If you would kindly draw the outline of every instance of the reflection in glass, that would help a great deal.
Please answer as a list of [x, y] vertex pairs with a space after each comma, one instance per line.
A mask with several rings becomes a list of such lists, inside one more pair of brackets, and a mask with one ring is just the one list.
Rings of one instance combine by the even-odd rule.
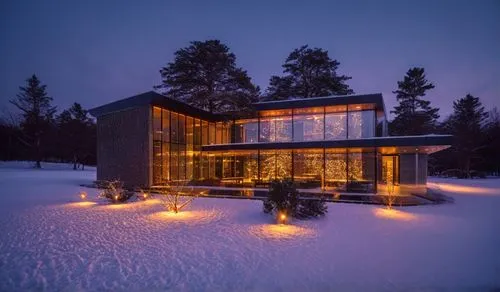
[[324, 114], [316, 114], [314, 115], [300, 115], [294, 116], [293, 127], [293, 139], [297, 142], [308, 141], [323, 140], [324, 136]]
[[178, 123], [178, 114], [173, 112], [172, 111], [170, 116], [171, 118], [170, 127], [171, 125], [171, 142], [177, 143], [179, 138]]
[[260, 123], [260, 142], [287, 142], [292, 141], [292, 120], [291, 116], [282, 116], [284, 117], [279, 117], [261, 118]]
[[365, 111], [357, 111], [349, 112], [348, 119], [348, 131], [349, 139], [356, 139], [374, 137], [375, 135], [375, 112], [372, 110], [367, 110]]
[[344, 112], [340, 112], [338, 113], [329, 113], [325, 115], [325, 140], [347, 139], [347, 114]]
[[235, 133], [235, 143], [254, 143], [258, 142], [258, 120], [256, 119], [252, 119], [250, 120], [237, 120], [236, 122]]

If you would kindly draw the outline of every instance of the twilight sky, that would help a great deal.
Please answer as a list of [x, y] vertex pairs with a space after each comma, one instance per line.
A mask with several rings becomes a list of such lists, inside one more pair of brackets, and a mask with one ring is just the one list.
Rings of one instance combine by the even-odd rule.
[[76, 101], [89, 108], [149, 90], [160, 81], [159, 68], [173, 60], [173, 53], [193, 40], [220, 39], [237, 55], [237, 65], [247, 70], [251, 78], [264, 91], [272, 74], [281, 74], [281, 65], [292, 50], [304, 44], [328, 50], [331, 57], [341, 62], [339, 73], [354, 77], [348, 83], [356, 93], [383, 93], [387, 109], [392, 109], [396, 102], [393, 91], [408, 69], [413, 66], [424, 66], [427, 76], [437, 86], [427, 96], [434, 106], [440, 107], [442, 117], [452, 112], [452, 101], [469, 93], [479, 96], [488, 109], [494, 106], [500, 107], [500, 1], [407, 1], [171, 1], [30, 1], [0, 1], [0, 110], [12, 109], [8, 102], [31, 74], [36, 73], [45, 85], [60, 110]]

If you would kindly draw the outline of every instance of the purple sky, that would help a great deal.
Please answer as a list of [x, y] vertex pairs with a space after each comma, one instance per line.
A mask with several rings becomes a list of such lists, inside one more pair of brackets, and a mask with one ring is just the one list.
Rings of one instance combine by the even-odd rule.
[[331, 57], [341, 62], [339, 72], [354, 77], [349, 83], [356, 93], [383, 92], [387, 109], [392, 109], [396, 101], [392, 92], [411, 66], [424, 66], [427, 76], [437, 87], [427, 94], [433, 105], [440, 107], [442, 117], [452, 112], [452, 101], [469, 93], [479, 96], [488, 109], [500, 105], [500, 1], [338, 1], [209, 1], [21, 1], [0, 1], [0, 109], [12, 109], [7, 102], [16, 94], [26, 78], [35, 72], [46, 85], [59, 109], [67, 108], [74, 100], [89, 108], [149, 90], [160, 81], [159, 69], [173, 59], [173, 53], [193, 40], [218, 39], [227, 44], [237, 57], [237, 64], [247, 70], [254, 82], [265, 91], [271, 74], [281, 74], [281, 65], [292, 50], [304, 44], [328, 50]]

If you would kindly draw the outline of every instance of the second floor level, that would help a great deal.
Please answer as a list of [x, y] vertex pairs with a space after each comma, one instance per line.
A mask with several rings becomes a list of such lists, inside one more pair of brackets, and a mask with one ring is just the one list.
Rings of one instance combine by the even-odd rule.
[[90, 111], [95, 116], [99, 117], [118, 111], [139, 106], [150, 106], [152, 114], [150, 123], [153, 141], [160, 141], [172, 143], [198, 146], [245, 143], [269, 143], [321, 141], [359, 139], [387, 136], [387, 121], [382, 94], [338, 96], [278, 101], [261, 102], [253, 104], [252, 109], [244, 112], [237, 112], [222, 114], [212, 114], [192, 107], [154, 92], [148, 92], [96, 108]]

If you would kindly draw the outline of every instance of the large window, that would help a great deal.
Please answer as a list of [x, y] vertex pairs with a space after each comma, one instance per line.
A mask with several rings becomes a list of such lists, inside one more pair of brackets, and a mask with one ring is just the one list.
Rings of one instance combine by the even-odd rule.
[[170, 121], [171, 131], [171, 140], [173, 143], [177, 143], [179, 138], [178, 121], [178, 114], [173, 112], [171, 112], [170, 117], [171, 117]]
[[260, 123], [260, 142], [287, 142], [292, 141], [292, 120], [291, 116], [284, 116], [282, 117], [273, 117], [261, 118]]
[[209, 123], [208, 143], [209, 144], [211, 145], [216, 144], [216, 124], [214, 123]]
[[235, 143], [254, 143], [258, 142], [258, 119], [250, 119], [246, 120], [238, 120], [236, 121], [235, 132]]
[[202, 121], [202, 145], [208, 145], [209, 128], [208, 123], [207, 121]]
[[347, 107], [345, 106], [333, 106], [329, 107], [326, 107], [325, 122], [325, 140], [347, 139], [347, 115], [346, 111]]
[[356, 150], [352, 150], [348, 152], [348, 179], [347, 190], [354, 192], [366, 193], [375, 191], [375, 177], [376, 157], [374, 152], [353, 152]]
[[235, 153], [236, 172], [236, 176], [243, 178], [243, 183], [251, 183], [255, 182], [258, 178], [258, 158], [257, 151], [250, 151], [246, 152]]
[[339, 191], [345, 191], [347, 184], [347, 155], [345, 149], [326, 149], [325, 154], [325, 183], [327, 188], [332, 189]]
[[299, 149], [294, 151], [294, 181], [298, 182], [299, 186], [312, 187], [321, 187], [323, 180], [323, 149], [309, 149], [305, 150]]
[[186, 125], [185, 116], [180, 114], [178, 116], [178, 143], [181, 144], [185, 144], [186, 142]]
[[162, 154], [161, 152], [162, 158], [162, 177], [161, 182], [169, 181], [170, 177], [170, 144], [168, 143], [163, 143], [162, 146]]
[[231, 123], [227, 122], [217, 122], [216, 124], [215, 137], [215, 144], [226, 144], [231, 143]]
[[[152, 127], [153, 135], [153, 184], [159, 184], [166, 183], [170, 181], [182, 181], [196, 179], [200, 179], [202, 175], [202, 163], [200, 155], [202, 138], [208, 139], [208, 123], [204, 121], [153, 106], [153, 123]], [[205, 129], [207, 136], [202, 135], [203, 129]]]
[[303, 141], [307, 141], [324, 140], [324, 108], [322, 107], [320, 108], [314, 108], [296, 109], [294, 110], [293, 129], [293, 140], [299, 142]]
[[292, 177], [292, 152], [289, 150], [272, 150], [270, 151], [260, 151], [260, 177], [261, 181], [265, 182], [269, 182], [275, 179], [283, 179]]
[[162, 131], [163, 135], [162, 136], [162, 140], [165, 142], [169, 142], [170, 140], [170, 112], [166, 110], [162, 110]]
[[[359, 110], [360, 109], [367, 108], [359, 105], [353, 105], [349, 106], [348, 119], [348, 139], [356, 139], [374, 137], [375, 135], [375, 111], [371, 109]], [[354, 109], [354, 111], [351, 110]]]

